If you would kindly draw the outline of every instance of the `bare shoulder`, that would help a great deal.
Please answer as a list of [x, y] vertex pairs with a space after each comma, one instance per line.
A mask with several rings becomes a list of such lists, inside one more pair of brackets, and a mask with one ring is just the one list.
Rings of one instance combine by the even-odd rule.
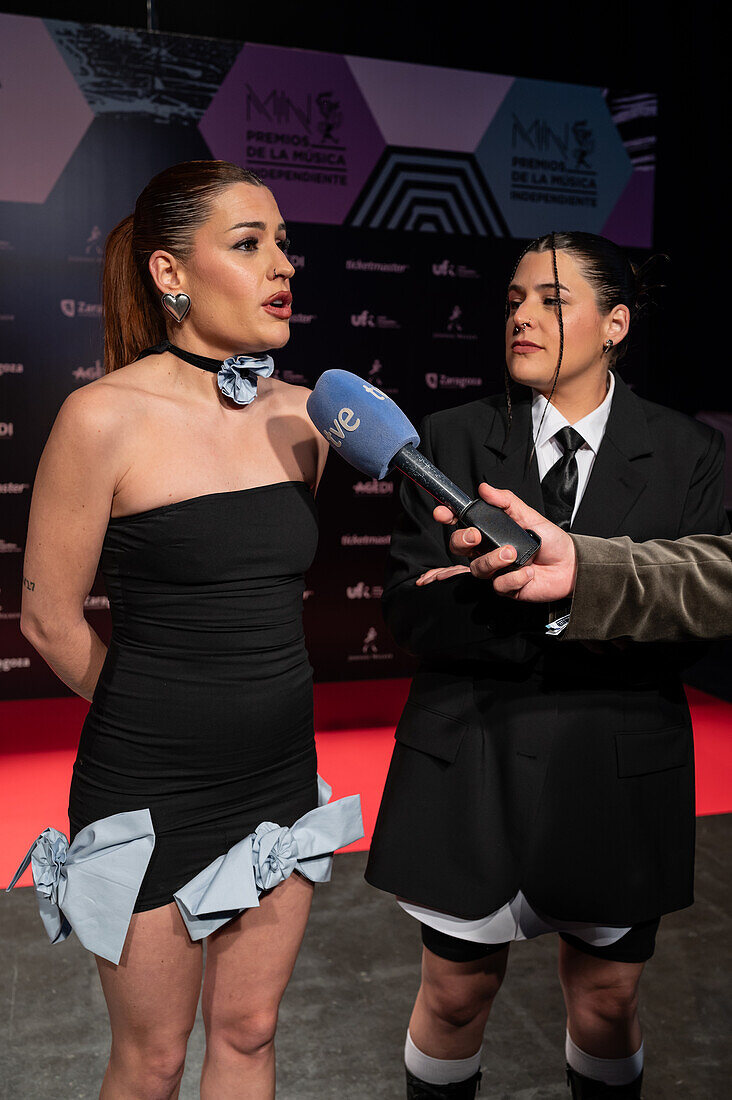
[[101, 446], [108, 450], [110, 446], [119, 445], [125, 437], [129, 438], [132, 429], [145, 409], [144, 395], [139, 385], [134, 384], [130, 376], [124, 376], [128, 368], [123, 368], [90, 383], [71, 393], [62, 404], [52, 431], [50, 441], [71, 446], [75, 449], [94, 450]]
[[276, 378], [272, 378], [268, 380], [269, 388], [269, 393], [274, 403], [285, 405], [292, 409], [300, 409], [305, 410], [307, 399], [312, 391], [308, 387], [285, 382]]

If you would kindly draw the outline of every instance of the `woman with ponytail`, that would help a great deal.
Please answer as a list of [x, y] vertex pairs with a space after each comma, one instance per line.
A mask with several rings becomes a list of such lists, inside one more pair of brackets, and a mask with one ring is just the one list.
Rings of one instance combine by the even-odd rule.
[[[403, 510], [392, 539], [384, 600], [385, 618], [398, 642], [421, 660], [401, 721], [367, 867], [367, 881], [398, 896], [405, 911], [422, 923], [422, 979], [406, 1038], [407, 1095], [413, 1100], [468, 1100], [477, 1094], [484, 1029], [505, 973], [510, 942], [552, 932], [559, 933], [559, 975], [567, 1011], [567, 1080], [574, 1098], [640, 1098], [644, 1063], [637, 990], [663, 914], [693, 903], [694, 789], [691, 721], [679, 674], [690, 649], [669, 645], [588, 646], [558, 640], [568, 607], [510, 602], [496, 595], [482, 573], [450, 555], [450, 515], [405, 479], [402, 489]], [[507, 393], [429, 416], [420, 431], [424, 453], [458, 485], [487, 483], [511, 491], [565, 529], [586, 535], [628, 536], [635, 541], [730, 531], [723, 505], [723, 441], [719, 432], [633, 394], [616, 371], [638, 313], [648, 296], [648, 265], [638, 271], [611, 240], [569, 231], [533, 240], [520, 256], [508, 287], [506, 307]]]
[[[107, 241], [104, 272], [105, 376], [66, 399], [40, 462], [34, 490], [26, 552], [22, 630], [63, 681], [91, 704], [81, 735], [70, 793], [71, 838], [47, 828], [29, 852], [43, 920], [55, 943], [73, 931], [95, 954], [111, 1022], [112, 1048], [100, 1095], [107, 1100], [161, 1100], [178, 1096], [188, 1039], [201, 993], [207, 1044], [201, 1084], [203, 1100], [270, 1100], [275, 1094], [274, 1036], [278, 1010], [305, 930], [315, 881], [328, 879], [332, 852], [362, 834], [357, 796], [329, 803], [330, 791], [316, 773], [310, 668], [302, 632], [303, 575], [315, 551], [317, 532], [313, 498], [328, 450], [306, 415], [307, 390], [277, 381], [269, 352], [288, 343], [292, 276], [285, 226], [273, 195], [255, 175], [225, 161], [180, 163], [153, 178]], [[112, 608], [113, 632], [108, 650], [85, 619], [82, 608], [100, 563]]]

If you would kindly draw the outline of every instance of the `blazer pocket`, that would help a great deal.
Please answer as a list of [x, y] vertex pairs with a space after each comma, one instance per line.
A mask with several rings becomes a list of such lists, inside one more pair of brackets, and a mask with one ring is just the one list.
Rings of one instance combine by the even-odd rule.
[[675, 727], [653, 732], [624, 733], [615, 735], [618, 773], [620, 778], [644, 775], [687, 766], [690, 761], [692, 738], [687, 725], [680, 725]]
[[409, 701], [405, 707], [395, 732], [395, 739], [400, 743], [450, 763], [455, 760], [468, 724], [458, 719]]

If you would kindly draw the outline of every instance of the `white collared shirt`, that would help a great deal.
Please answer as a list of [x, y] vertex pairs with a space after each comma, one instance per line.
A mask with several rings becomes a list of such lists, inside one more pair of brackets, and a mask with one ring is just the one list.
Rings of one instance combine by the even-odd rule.
[[[562, 456], [564, 452], [554, 437], [562, 428], [570, 426], [582, 436], [585, 442], [576, 453], [578, 473], [578, 486], [572, 518], [573, 522], [591, 474], [595, 459], [604, 435], [611, 409], [615, 385], [614, 375], [611, 370], [608, 374], [608, 390], [605, 398], [599, 406], [580, 420], [571, 425], [555, 406], [547, 404], [546, 398], [535, 390], [532, 402], [532, 424], [540, 482]], [[541, 428], [541, 440], [536, 439], [543, 414], [544, 418]]]

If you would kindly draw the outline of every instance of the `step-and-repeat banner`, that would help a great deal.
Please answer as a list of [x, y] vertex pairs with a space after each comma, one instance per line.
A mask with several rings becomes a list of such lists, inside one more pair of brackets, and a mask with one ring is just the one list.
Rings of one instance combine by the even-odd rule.
[[[470, 400], [502, 387], [504, 289], [522, 240], [555, 228], [594, 231], [639, 251], [651, 246], [656, 97], [504, 76], [0, 14], [0, 698], [53, 695], [64, 689], [18, 631], [22, 560], [31, 488], [40, 451], [64, 397], [103, 374], [100, 280], [105, 235], [131, 208], [151, 175], [181, 160], [212, 157], [231, 160], [255, 170], [275, 192], [293, 241], [294, 311], [290, 344], [275, 357], [278, 376], [310, 387], [324, 369], [344, 366], [390, 393], [414, 421], [441, 407]], [[311, 657], [318, 679], [353, 679], [407, 674], [410, 660], [396, 650], [380, 615], [379, 600], [398, 487], [397, 480], [369, 481], [332, 455], [318, 498], [322, 532], [318, 560], [307, 580], [305, 619]], [[89, 620], [107, 638], [109, 619], [103, 584], [98, 580], [86, 604]], [[643, 373], [642, 354], [623, 371]]]

